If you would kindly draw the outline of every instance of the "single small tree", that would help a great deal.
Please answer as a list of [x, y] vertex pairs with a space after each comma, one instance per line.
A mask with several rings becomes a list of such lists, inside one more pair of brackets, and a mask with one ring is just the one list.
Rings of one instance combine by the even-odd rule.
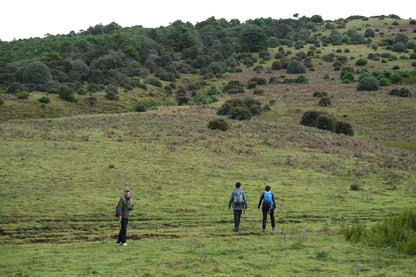
[[376, 91], [378, 90], [380, 86], [378, 80], [373, 76], [368, 76], [363, 78], [362, 78], [357, 87], [357, 91]]
[[304, 66], [300, 61], [294, 59], [292, 60], [291, 60], [287, 67], [286, 73], [293, 74], [305, 73], [306, 72], [306, 68]]

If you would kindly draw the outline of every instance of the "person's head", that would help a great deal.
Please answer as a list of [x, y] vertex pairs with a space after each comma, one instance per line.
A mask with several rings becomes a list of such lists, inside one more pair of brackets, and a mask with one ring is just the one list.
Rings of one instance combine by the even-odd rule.
[[127, 188], [125, 188], [124, 191], [124, 195], [127, 197], [131, 196], [130, 195], [130, 190]]
[[268, 193], [271, 189], [272, 188], [268, 185], [266, 185], [265, 189]]
[[236, 188], [240, 188], [241, 187], [241, 183], [239, 182], [236, 183]]

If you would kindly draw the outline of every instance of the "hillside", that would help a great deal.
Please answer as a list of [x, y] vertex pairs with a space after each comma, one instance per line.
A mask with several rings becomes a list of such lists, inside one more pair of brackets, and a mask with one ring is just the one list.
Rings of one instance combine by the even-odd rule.
[[[82, 33], [0, 43], [0, 75], [3, 103], [0, 107], [0, 257], [0, 276], [116, 276], [129, 274], [136, 276], [228, 276], [238, 274], [248, 276], [353, 276], [413, 276], [416, 248], [416, 230], [402, 234], [410, 250], [403, 255], [396, 243], [376, 246], [364, 241], [347, 241], [346, 226], [360, 227], [355, 232], [363, 232], [405, 210], [415, 209], [416, 147], [415, 47], [415, 22], [392, 15], [371, 18], [357, 17], [328, 22], [318, 16], [286, 20], [258, 19], [243, 23], [211, 18], [195, 25], [178, 21], [167, 27], [148, 29], [140, 27], [122, 28], [116, 24], [93, 27]], [[124, 187], [129, 187], [135, 207], [128, 229], [128, 247], [114, 246], [119, 224], [113, 215], [118, 198]], [[299, 124], [307, 111], [320, 111], [352, 126], [354, 137]], [[258, 200], [266, 184], [271, 185], [278, 207], [276, 232], [261, 233], [261, 212], [257, 210]], [[236, 181], [242, 182], [249, 204], [239, 233], [232, 233], [232, 214], [226, 207]], [[234, 120], [217, 114], [223, 105], [237, 99], [247, 101], [247, 96], [251, 102], [260, 101], [255, 113], [249, 108], [250, 120]], [[208, 121], [223, 118], [230, 125], [226, 132], [207, 128]], [[362, 80], [373, 76], [378, 90], [357, 90]], [[31, 73], [46, 72], [41, 79], [23, 79]], [[74, 74], [74, 63], [83, 68], [84, 75]], [[394, 90], [409, 92], [399, 96], [390, 94]], [[30, 63], [38, 69], [24, 73]], [[407, 47], [397, 52], [398, 41]], [[293, 67], [300, 68], [301, 73], [290, 73]], [[318, 105], [329, 100], [330, 105]]]

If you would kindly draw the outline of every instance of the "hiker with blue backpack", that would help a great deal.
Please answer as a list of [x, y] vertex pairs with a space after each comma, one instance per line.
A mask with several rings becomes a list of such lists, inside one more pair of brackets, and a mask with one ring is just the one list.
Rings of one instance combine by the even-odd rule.
[[236, 187], [232, 193], [230, 199], [229, 198], [228, 209], [230, 210], [232, 204], [233, 209], [234, 219], [234, 223], [235, 229], [234, 227], [234, 232], [239, 232], [239, 228], [241, 216], [243, 210], [247, 210], [247, 202], [244, 191], [241, 190], [241, 183], [237, 181], [236, 186]]
[[258, 206], [258, 209], [260, 209], [260, 206], [263, 201], [262, 209], [263, 217], [263, 232], [267, 231], [266, 230], [267, 218], [268, 214], [270, 214], [270, 217], [272, 226], [272, 230], [275, 231], [276, 230], [274, 213], [275, 213], [276, 208], [276, 204], [273, 193], [271, 191], [270, 192], [271, 188], [268, 184], [265, 188], [265, 192], [262, 193]]

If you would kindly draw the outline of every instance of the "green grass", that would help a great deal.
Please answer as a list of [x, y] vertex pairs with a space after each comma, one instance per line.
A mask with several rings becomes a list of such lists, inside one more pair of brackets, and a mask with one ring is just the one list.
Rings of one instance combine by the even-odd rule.
[[[315, 272], [348, 276], [354, 273], [357, 267], [368, 269], [374, 274], [411, 274], [412, 258], [395, 254], [395, 250], [373, 249], [360, 245], [350, 245], [339, 232], [340, 222], [356, 217], [366, 221], [380, 220], [398, 210], [413, 207], [416, 188], [414, 184], [416, 155], [410, 153], [403, 160], [402, 151], [297, 125], [279, 124], [269, 120], [267, 113], [249, 122], [231, 122], [231, 130], [224, 132], [207, 130], [206, 124], [216, 111], [208, 106], [162, 108], [142, 114], [98, 115], [56, 119], [12, 121], [0, 125], [1, 224], [0, 249], [3, 258], [0, 273], [7, 275], [118, 275], [129, 273], [146, 276], [209, 275], [228, 275], [238, 273], [261, 276], [311, 274]], [[116, 249], [115, 240], [119, 226], [112, 214], [123, 187], [130, 187], [135, 205], [128, 231], [128, 247]], [[257, 202], [265, 184], [270, 184], [278, 202], [278, 232], [261, 235], [261, 213], [256, 210]], [[232, 214], [225, 208], [235, 181], [241, 181], [249, 201], [249, 210], [243, 217], [241, 234], [232, 233]], [[363, 190], [356, 192], [349, 189], [353, 183], [359, 183]], [[327, 257], [316, 257], [319, 251], [327, 251]]]

